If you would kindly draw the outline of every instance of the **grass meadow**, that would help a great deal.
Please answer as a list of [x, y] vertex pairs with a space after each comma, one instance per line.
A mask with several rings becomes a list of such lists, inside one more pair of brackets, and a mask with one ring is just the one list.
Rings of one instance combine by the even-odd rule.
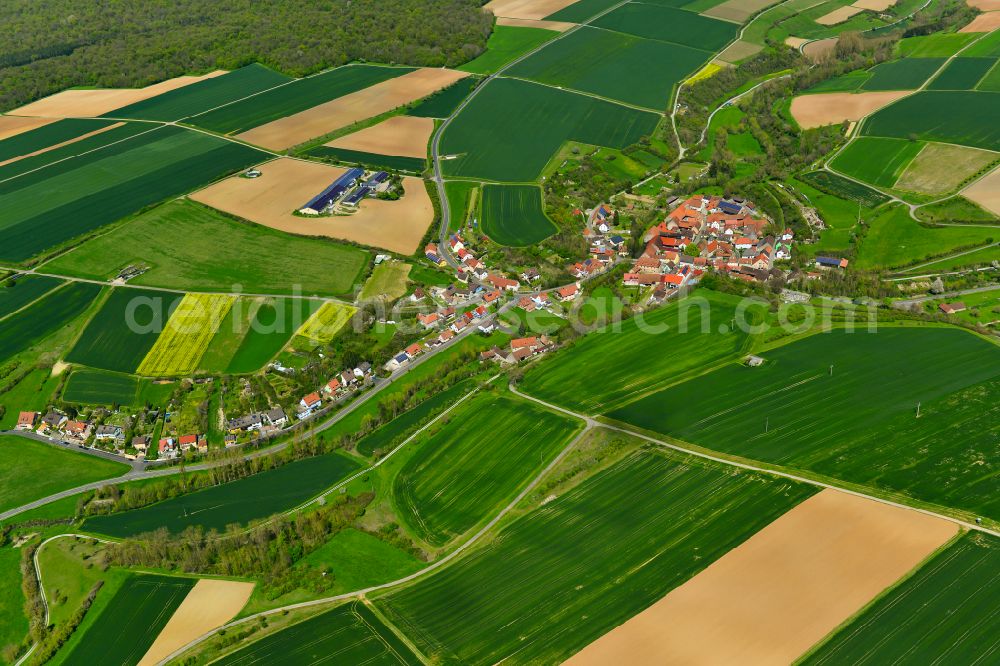
[[658, 600], [813, 492], [806, 486], [749, 473], [739, 473], [686, 457], [649, 450], [635, 453], [500, 529], [495, 536], [448, 566], [374, 602], [434, 663], [495, 664], [558, 663]]
[[91, 153], [56, 163], [0, 184], [0, 194], [6, 203], [0, 211], [0, 228], [6, 240], [0, 248], [0, 260], [20, 261], [136, 212], [149, 205], [186, 192], [215, 178], [260, 161], [265, 154], [252, 148], [174, 126], [161, 126], [122, 142]]
[[[247, 222], [238, 221], [192, 201], [172, 201], [143, 214], [130, 222], [91, 240], [46, 264], [46, 271], [98, 280], [113, 278], [121, 269], [131, 265], [144, 265], [148, 270], [130, 282], [135, 284], [194, 291], [228, 291], [237, 287], [247, 293], [292, 294], [297, 287], [305, 295], [338, 296], [349, 294], [370, 258], [368, 251], [323, 239], [303, 238]], [[221, 238], [227, 239], [224, 244], [215, 241]], [[297, 261], [288, 261], [289, 256], [295, 256]]]
[[73, 371], [67, 381], [61, 397], [65, 402], [98, 405], [116, 405], [129, 406], [136, 402], [138, 390], [138, 380], [134, 376], [123, 374], [110, 373], [98, 370], [84, 369], [78, 369]]
[[[615, 100], [659, 111], [667, 107], [674, 85], [693, 72], [712, 56], [707, 50], [585, 26], [562, 38], [514, 66], [504, 74], [595, 94]], [[655, 67], [656, 77], [649, 76], [649, 67]]]
[[537, 179], [549, 160], [564, 142], [572, 140], [594, 145], [623, 148], [652, 133], [660, 119], [657, 114], [633, 109], [609, 102], [521, 80], [503, 78], [490, 81], [448, 127], [442, 138], [442, 153], [457, 156], [444, 162], [445, 175], [474, 177], [507, 182], [529, 182]]
[[440, 546], [450, 542], [493, 515], [507, 502], [566, 445], [581, 426], [578, 422], [534, 404], [496, 392], [484, 392], [471, 398], [409, 445], [415, 450], [396, 475], [393, 485], [393, 504], [399, 516], [412, 532], [428, 543]]
[[[620, 333], [610, 328], [579, 338], [570, 346], [531, 368], [521, 381], [521, 390], [538, 398], [587, 413], [598, 413], [655, 389], [665, 382], [677, 380], [685, 374], [736, 356], [749, 345], [749, 338], [741, 331], [720, 333], [720, 326], [728, 328], [736, 314], [739, 298], [700, 289], [697, 295], [644, 314], [641, 329], [638, 317], [622, 322]], [[680, 330], [686, 322], [687, 331]]]
[[119, 513], [88, 518], [83, 523], [84, 530], [117, 538], [133, 537], [163, 527], [176, 535], [191, 526], [221, 532], [230, 524], [245, 524], [298, 506], [344, 478], [359, 467], [357, 462], [339, 453], [331, 453], [292, 462], [245, 478], [196, 491], [141, 508]]
[[124, 582], [66, 659], [67, 664], [136, 664], [141, 659], [195, 583], [195, 579], [163, 576], [152, 574], [134, 574]]
[[533, 185], [507, 185], [485, 184], [482, 189], [482, 206], [481, 229], [490, 239], [499, 244], [510, 246], [528, 246], [542, 241], [558, 231], [556, 225], [545, 215], [542, 204], [542, 193], [540, 187]]
[[88, 308], [101, 292], [101, 286], [88, 283], [72, 283], [60, 289], [53, 291], [14, 314], [0, 321], [0, 361], [5, 360], [25, 350], [71, 322]]
[[729, 454], [797, 468], [993, 518], [1000, 518], [1000, 479], [982, 462], [995, 456], [994, 426], [1000, 415], [1000, 347], [962, 329], [939, 327], [881, 327], [877, 333], [835, 331], [818, 334], [760, 353], [767, 361], [756, 369], [733, 363], [693, 380], [670, 387], [608, 413], [610, 418]]
[[242, 666], [261, 663], [314, 664], [320, 655], [335, 657], [338, 664], [364, 664], [368, 666], [419, 666], [423, 663], [377, 615], [361, 601], [351, 601], [343, 605], [263, 638], [214, 662], [219, 666]]
[[[496, 25], [487, 42], [487, 50], [481, 55], [456, 69], [477, 74], [491, 74], [513, 60], [535, 49], [550, 40], [558, 36], [559, 32], [539, 28], [504, 26]], [[432, 115], [432, 117], [447, 117], [450, 113], [443, 115]]]
[[1000, 150], [1000, 124], [993, 122], [1000, 112], [1000, 92], [964, 91], [924, 91], [904, 98], [876, 112], [866, 120], [863, 129], [865, 135], [905, 138], [913, 136], [919, 139], [964, 145], [992, 150]]
[[802, 661], [804, 665], [815, 666], [850, 663], [860, 665], [895, 663], [977, 663], [996, 651], [1000, 634], [1000, 539], [983, 534], [969, 533], [944, 550], [842, 627]]
[[470, 203], [474, 195], [473, 192], [479, 188], [479, 183], [470, 181], [447, 181], [445, 185], [446, 196], [449, 202], [450, 216], [449, 225], [451, 230], [460, 230], [470, 218]]
[[[939, 33], [935, 34], [905, 38], [900, 41], [898, 48], [900, 55], [910, 58], [942, 58], [952, 56], [980, 36], [973, 33]], [[962, 55], [973, 55], [967, 52]]]
[[130, 470], [127, 465], [14, 435], [0, 435], [0, 511], [10, 509], [67, 489], [93, 482], [120, 476]]
[[900, 175], [925, 145], [921, 142], [877, 137], [861, 137], [851, 143], [832, 161], [831, 166], [847, 175], [878, 186], [889, 188], [893, 187]]

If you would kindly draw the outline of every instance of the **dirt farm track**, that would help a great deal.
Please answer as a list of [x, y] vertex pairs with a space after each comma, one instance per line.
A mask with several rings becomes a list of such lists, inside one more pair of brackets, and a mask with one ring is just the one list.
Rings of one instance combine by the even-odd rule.
[[265, 226], [291, 233], [310, 236], [320, 236], [351, 241], [404, 254], [413, 254], [434, 218], [433, 206], [422, 179], [410, 177], [403, 178], [405, 196], [397, 201], [364, 200], [357, 213], [349, 216], [302, 217], [292, 214], [334, 181], [345, 169], [323, 164], [288, 158], [280, 158], [259, 166], [262, 177], [254, 179], [233, 176], [191, 195], [196, 201]]

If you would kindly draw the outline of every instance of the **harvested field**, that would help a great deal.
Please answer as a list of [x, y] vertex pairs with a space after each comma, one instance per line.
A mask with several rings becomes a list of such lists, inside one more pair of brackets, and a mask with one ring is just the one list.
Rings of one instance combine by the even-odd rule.
[[[960, 186], [964, 181], [1000, 158], [1000, 154], [974, 148], [945, 144], [930, 143], [926, 145], [908, 165], [895, 184], [896, 188], [927, 194], [943, 194], [951, 191]], [[947, 168], [941, 167], [948, 164]]]
[[810, 40], [796, 37], [790, 37], [785, 38], [785, 44], [790, 47], [797, 50], [802, 48], [802, 47], [810, 42]]
[[884, 11], [896, 4], [897, 0], [857, 0], [851, 5], [857, 8], [874, 11]]
[[815, 22], [821, 25], [830, 26], [838, 24], [865, 10], [862, 8], [851, 6], [845, 6], [834, 10], [816, 19]]
[[967, 25], [960, 29], [959, 33], [967, 33], [990, 32], [1000, 27], [1000, 11], [996, 11], [981, 14]]
[[221, 626], [236, 616], [245, 605], [254, 589], [254, 583], [206, 579], [202, 579], [197, 582], [177, 608], [154, 642], [139, 662], [139, 666], [152, 666], [160, 662], [173, 652], [202, 635]]
[[339, 177], [345, 170], [333, 166], [288, 158], [280, 158], [260, 166], [263, 176], [252, 180], [235, 176], [220, 182], [192, 195], [192, 199], [223, 211], [275, 229], [296, 234], [344, 239], [408, 255], [415, 252], [434, 216], [433, 205], [422, 180], [414, 177], [403, 177], [405, 196], [397, 201], [365, 200], [354, 215], [348, 216], [305, 218], [296, 216], [292, 213]]
[[970, 6], [981, 10], [985, 12], [996, 11], [1000, 11], [1000, 0], [966, 0], [966, 3]]
[[834, 37], [813, 41], [803, 47], [803, 54], [807, 57], [814, 60], [818, 60], [822, 59], [832, 52], [837, 43], [838, 39]]
[[495, 25], [509, 27], [524, 27], [546, 29], [559, 32], [563, 32], [574, 26], [574, 23], [555, 21], [514, 18], [511, 17], [498, 17]]
[[1000, 216], [1000, 167], [983, 178], [972, 184], [962, 191], [963, 196], [984, 208]]
[[0, 167], [24, 159], [37, 156], [72, 144], [113, 129], [124, 126], [125, 122], [120, 122], [104, 126], [71, 139], [28, 153], [0, 161]]
[[719, 53], [716, 59], [725, 63], [734, 64], [742, 60], [754, 55], [764, 48], [760, 45], [741, 40], [738, 40]]
[[428, 150], [428, 143], [434, 128], [434, 119], [405, 116], [395, 116], [380, 123], [334, 140], [323, 145], [335, 148], [378, 154], [419, 158], [426, 158]]
[[795, 97], [792, 101], [790, 109], [793, 117], [803, 129], [807, 129], [849, 121], [857, 121], [870, 114], [907, 95], [907, 91], [884, 91], [882, 92], [850, 93], [834, 93], [807, 95]]
[[467, 76], [465, 72], [445, 69], [423, 68], [381, 82], [300, 112], [265, 124], [236, 136], [242, 140], [274, 150], [284, 150], [354, 123], [386, 112], [422, 98]]
[[577, 0], [492, 0], [483, 7], [499, 17], [537, 20], [542, 19], [574, 3]]
[[780, 0], [728, 0], [701, 13], [711, 17], [732, 21], [736, 23], [743, 23], [753, 15], [770, 6], [777, 3]]
[[78, 89], [66, 90], [8, 112], [14, 115], [58, 118], [71, 117], [94, 117], [103, 115], [116, 109], [142, 101], [163, 93], [207, 79], [223, 75], [226, 70], [218, 70], [202, 76], [181, 76], [139, 89]]
[[761, 664], [791, 663], [958, 532], [955, 523], [832, 490], [825, 490], [799, 504], [655, 604], [596, 641], [565, 663], [575, 666], [610, 663], [738, 663]]
[[56, 118], [38, 118], [0, 115], [0, 141], [21, 133], [32, 130], [50, 123], [55, 122]]

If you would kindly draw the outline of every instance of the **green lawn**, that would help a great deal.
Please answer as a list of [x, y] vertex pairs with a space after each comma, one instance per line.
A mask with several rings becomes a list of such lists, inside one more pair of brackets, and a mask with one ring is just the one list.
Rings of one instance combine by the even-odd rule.
[[831, 166], [847, 175], [875, 185], [890, 188], [894, 186], [900, 175], [925, 145], [921, 142], [877, 137], [860, 137], [848, 145], [833, 161]]
[[487, 42], [487, 49], [483, 54], [457, 69], [477, 74], [491, 74], [513, 60], [534, 49], [559, 35], [556, 31], [538, 28], [503, 26], [496, 25]]
[[616, 148], [623, 148], [652, 133], [661, 118], [656, 114], [629, 108], [613, 103], [521, 80], [501, 78], [490, 81], [448, 127], [442, 138], [442, 153], [458, 157], [444, 161], [445, 175], [473, 177], [510, 182], [528, 182], [536, 180], [550, 159], [567, 140]]
[[135, 664], [141, 659], [195, 583], [195, 579], [171, 577], [148, 574], [135, 574], [126, 580], [67, 657], [66, 662], [70, 664]]
[[727, 135], [727, 148], [737, 158], [747, 157], [757, 155], [762, 155], [764, 151], [754, 136], [749, 132], [744, 132], [740, 133]]
[[465, 556], [434, 573], [374, 602], [435, 663], [490, 664], [558, 663], [655, 602], [813, 492], [808, 486], [729, 469], [660, 451], [648, 450], [633, 454], [504, 527]]
[[[732, 296], [701, 290], [690, 297], [623, 322], [618, 332], [612, 327], [579, 338], [572, 345], [529, 370], [521, 383], [521, 390], [544, 400], [589, 413], [598, 413], [655, 389], [661, 385], [740, 353], [749, 344], [749, 338], [741, 331], [729, 332], [728, 328], [736, 316], [739, 299]], [[743, 314], [743, 320], [752, 321], [752, 314]], [[718, 332], [724, 325], [728, 332]], [[751, 308], [759, 316], [759, 308]]]
[[29, 630], [29, 623], [23, 609], [25, 601], [21, 587], [22, 579], [20, 568], [22, 550], [9, 547], [0, 548], [0, 648], [10, 645], [20, 645], [27, 635]]
[[877, 664], [987, 663], [996, 652], [1000, 633], [1000, 539], [983, 534], [970, 533], [938, 554], [915, 573], [842, 627], [801, 663], [809, 665], [855, 664], [860, 666]]
[[332, 660], [339, 664], [363, 664], [367, 666], [420, 666], [422, 662], [375, 613], [360, 601], [351, 601], [343, 605], [263, 638], [214, 662], [219, 666], [247, 666], [251, 664], [283, 664], [296, 665], [317, 664]]
[[449, 204], [450, 216], [450, 230], [460, 230], [470, 217], [469, 211], [470, 199], [474, 190], [478, 189], [479, 183], [468, 181], [447, 181], [445, 189]]
[[[338, 296], [350, 293], [370, 258], [368, 251], [327, 240], [299, 237], [250, 223], [238, 221], [191, 201], [174, 201], [158, 207], [107, 234], [94, 239], [48, 263], [45, 269], [51, 272], [101, 280], [113, 277], [122, 269], [131, 265], [146, 265], [149, 270], [133, 280], [134, 284], [198, 291], [229, 291], [238, 286], [242, 292], [289, 294], [297, 287], [306, 295]], [[291, 255], [297, 261], [287, 261]]]
[[42, 412], [50, 403], [53, 395], [61, 380], [60, 376], [54, 376], [49, 368], [41, 367], [31, 371], [16, 384], [0, 395], [0, 403], [5, 409], [4, 415], [0, 420], [0, 429], [12, 429], [17, 423], [19, 411], [29, 411]]
[[0, 225], [5, 241], [0, 248], [0, 259], [22, 261], [40, 252], [127, 216], [162, 200], [179, 195], [219, 177], [261, 160], [265, 154], [253, 148], [175, 126], [160, 126], [127, 140], [0, 183], [0, 194], [6, 203], [0, 211]]
[[556, 225], [545, 215], [542, 205], [542, 193], [539, 187], [532, 185], [507, 185], [485, 184], [482, 189], [482, 212], [481, 227], [483, 232], [496, 243], [509, 246], [528, 246], [540, 242], [558, 231]]
[[230, 524], [243, 524], [291, 509], [312, 498], [358, 469], [358, 463], [340, 453], [331, 453], [292, 462], [254, 475], [173, 498], [141, 508], [110, 515], [91, 517], [84, 521], [82, 528], [87, 531], [119, 538], [129, 537], [164, 528], [176, 534], [191, 526], [222, 532]]
[[411, 530], [426, 542], [438, 546], [451, 542], [497, 512], [567, 444], [580, 427], [580, 423], [534, 404], [493, 392], [487, 392], [471, 398], [408, 446], [416, 450], [399, 471], [393, 483], [393, 503], [398, 514]]
[[50, 621], [57, 625], [69, 619], [82, 604], [95, 583], [99, 580], [105, 581], [99, 594], [114, 594], [107, 586], [119, 586], [129, 574], [118, 568], [104, 569], [92, 559], [97, 551], [104, 546], [90, 540], [66, 537], [49, 542], [38, 553], [38, 560], [50, 612]]
[[[1000, 420], [1000, 347], [964, 330], [938, 327], [896, 328], [883, 325], [875, 335], [863, 329], [852, 334], [839, 330], [819, 334], [761, 353], [767, 362], [757, 369], [734, 363], [699, 378], [663, 390], [609, 413], [608, 417], [723, 452], [809, 471], [993, 518], [1000, 518], [1000, 479], [985, 462], [996, 456], [995, 426]], [[918, 402], [921, 418], [915, 418]]]
[[0, 510], [7, 510], [67, 489], [121, 475], [130, 470], [127, 465], [13, 435], [0, 435]]

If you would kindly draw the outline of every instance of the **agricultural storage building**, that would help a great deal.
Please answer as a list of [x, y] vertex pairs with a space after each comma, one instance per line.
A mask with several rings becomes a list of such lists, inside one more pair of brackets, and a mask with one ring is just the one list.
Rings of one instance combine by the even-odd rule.
[[367, 185], [363, 185], [349, 195], [343, 200], [343, 204], [347, 206], [355, 207], [372, 192], [371, 188]]
[[312, 199], [299, 210], [300, 213], [310, 215], [319, 215], [333, 204], [338, 198], [355, 185], [364, 174], [364, 170], [360, 168], [351, 168], [318, 195]]

